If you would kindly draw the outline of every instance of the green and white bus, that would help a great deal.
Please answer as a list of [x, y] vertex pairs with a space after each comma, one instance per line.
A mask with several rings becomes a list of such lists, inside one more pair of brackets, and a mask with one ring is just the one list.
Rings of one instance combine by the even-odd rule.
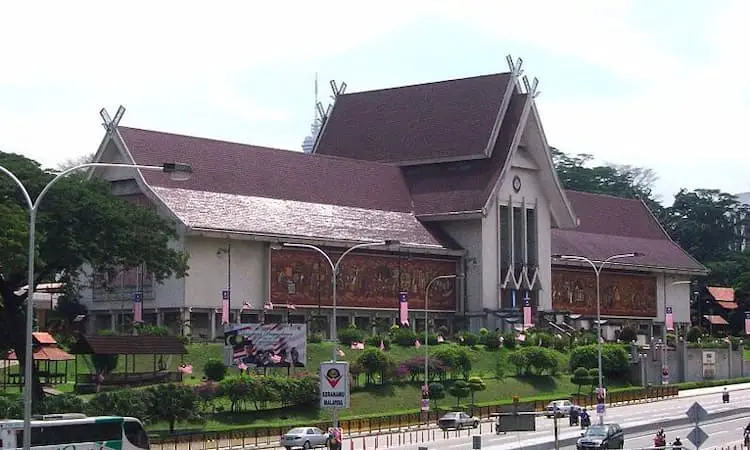
[[[88, 417], [82, 414], [57, 414], [35, 417], [31, 422], [31, 445], [33, 449], [47, 450], [148, 450], [150, 446], [148, 436], [139, 419], [128, 417]], [[0, 420], [0, 438], [2, 450], [19, 449], [23, 447], [23, 420]]]

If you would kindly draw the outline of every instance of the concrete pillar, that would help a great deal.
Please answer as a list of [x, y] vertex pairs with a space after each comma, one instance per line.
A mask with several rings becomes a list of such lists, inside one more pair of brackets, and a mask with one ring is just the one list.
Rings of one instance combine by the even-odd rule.
[[183, 325], [183, 336], [190, 335], [192, 334], [190, 324], [189, 322], [191, 317], [191, 312], [189, 308], [181, 308], [180, 313], [180, 319]]
[[210, 338], [213, 342], [216, 338], [216, 314], [215, 309], [210, 309], [209, 312], [209, 318], [210, 334]]
[[163, 326], [163, 314], [165, 314], [158, 309], [155, 310], [156, 320], [156, 326], [160, 326], [159, 327]]
[[110, 312], [110, 322], [111, 330], [114, 332], [118, 331], [117, 330], [117, 314], [113, 312]]

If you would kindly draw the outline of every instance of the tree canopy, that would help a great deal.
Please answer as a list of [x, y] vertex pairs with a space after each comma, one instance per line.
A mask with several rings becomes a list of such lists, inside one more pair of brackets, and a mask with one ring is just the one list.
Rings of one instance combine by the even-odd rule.
[[[41, 203], [37, 220], [36, 279], [33, 283], [59, 281], [68, 282], [68, 303], [76, 301], [75, 284], [86, 264], [98, 272], [127, 269], [145, 265], [155, 281], [162, 281], [172, 276], [184, 277], [188, 270], [188, 255], [169, 246], [170, 241], [177, 237], [174, 225], [161, 217], [153, 209], [113, 196], [107, 183], [99, 180], [88, 180], [83, 173], [71, 175], [56, 182]], [[24, 358], [26, 293], [15, 293], [27, 284], [28, 232], [28, 208], [18, 186], [8, 176], [0, 177], [0, 323], [0, 353], [15, 349], [20, 361]], [[17, 176], [34, 200], [56, 174], [44, 169], [36, 162], [19, 155], [0, 152], [0, 164]]]

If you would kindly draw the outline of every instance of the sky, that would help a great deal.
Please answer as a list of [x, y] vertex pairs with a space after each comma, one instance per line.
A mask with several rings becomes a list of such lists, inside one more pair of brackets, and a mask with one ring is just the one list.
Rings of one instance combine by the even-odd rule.
[[0, 3], [0, 151], [20, 153], [50, 168], [95, 152], [104, 133], [98, 111], [105, 106], [112, 116], [119, 105], [125, 105], [124, 125], [300, 151], [314, 115], [314, 74], [319, 73], [321, 102], [331, 103], [328, 80], [346, 81], [349, 92], [508, 71], [505, 55], [522, 58], [526, 75], [539, 78], [538, 105], [549, 144], [571, 154], [593, 154], [596, 162], [651, 167], [658, 176], [654, 191], [669, 205], [678, 189], [714, 188], [733, 193], [750, 191], [750, 154], [742, 127], [750, 122], [750, 66], [746, 51], [750, 36], [750, 3], [746, 0], [659, 0], [482, 1], [384, 0], [374, 3], [333, 1], [303, 2], [193, 1], [61, 2], [49, 1]]

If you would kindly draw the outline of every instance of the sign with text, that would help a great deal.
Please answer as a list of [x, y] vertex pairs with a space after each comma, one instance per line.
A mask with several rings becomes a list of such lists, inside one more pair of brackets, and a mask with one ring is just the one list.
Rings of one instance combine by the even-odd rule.
[[232, 329], [224, 333], [225, 347], [225, 364], [231, 367], [245, 368], [252, 367], [304, 367], [306, 360], [306, 324], [238, 324], [232, 325]]
[[348, 409], [350, 404], [349, 367], [349, 362], [322, 362], [320, 366], [320, 407], [324, 409]]

